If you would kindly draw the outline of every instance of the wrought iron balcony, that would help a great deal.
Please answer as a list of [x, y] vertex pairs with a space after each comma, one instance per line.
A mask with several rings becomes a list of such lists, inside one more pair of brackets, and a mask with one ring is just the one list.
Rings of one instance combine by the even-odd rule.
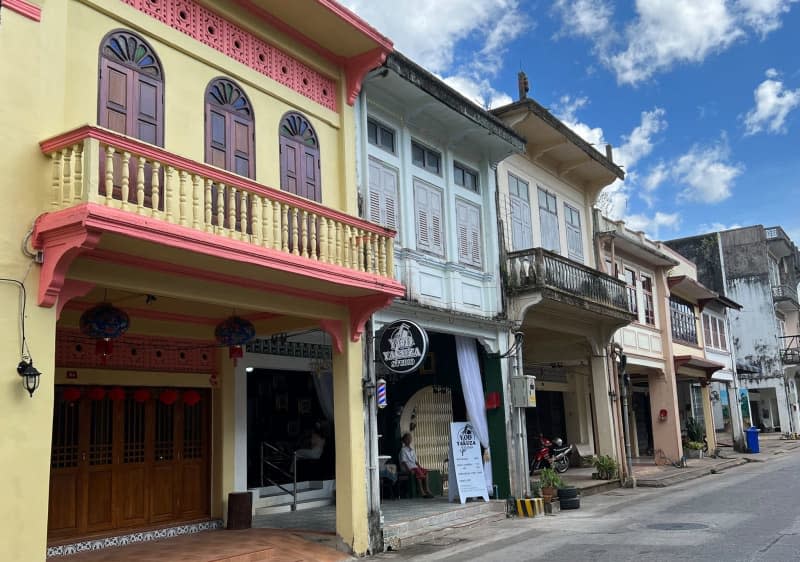
[[773, 299], [778, 307], [782, 309], [793, 310], [800, 308], [800, 304], [798, 304], [798, 298], [796, 289], [789, 285], [781, 284], [783, 285], [772, 286]]
[[269, 252], [276, 252], [344, 268], [356, 275], [380, 277], [393, 280], [393, 231], [286, 192], [265, 186], [243, 177], [113, 132], [93, 126], [85, 126], [41, 143], [41, 149], [52, 160], [51, 210], [56, 211], [87, 203], [108, 207], [137, 215], [139, 219], [156, 220], [211, 235], [247, 243]]
[[780, 338], [781, 342], [781, 356], [782, 362], [786, 365], [795, 365], [800, 364], [800, 335], [793, 335], [789, 336], [783, 336]]
[[550, 290], [559, 294], [577, 298], [583, 301], [611, 309], [617, 313], [622, 313], [634, 319], [630, 312], [625, 283], [616, 278], [541, 248], [527, 249], [508, 253], [508, 292], [514, 294], [532, 290]]

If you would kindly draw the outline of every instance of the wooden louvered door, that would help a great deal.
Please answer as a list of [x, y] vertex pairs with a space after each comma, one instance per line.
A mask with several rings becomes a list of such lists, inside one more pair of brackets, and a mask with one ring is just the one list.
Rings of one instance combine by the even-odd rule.
[[137, 402], [133, 390], [126, 390], [122, 399], [111, 400], [107, 393], [100, 399], [91, 399], [85, 391], [80, 399], [70, 401], [65, 399], [63, 387], [58, 387], [55, 401], [52, 445], [48, 531], [50, 539], [73, 538], [92, 534], [207, 517], [210, 513], [209, 476], [210, 455], [208, 393], [200, 390], [201, 401], [190, 405], [179, 400], [167, 405], [154, 398]]
[[[115, 132], [132, 137], [156, 146], [163, 146], [163, 83], [126, 66], [101, 58], [99, 124]], [[123, 168], [123, 159], [127, 158], [128, 203], [137, 204], [137, 183], [139, 171], [138, 160], [135, 156], [125, 156], [116, 152], [114, 156], [114, 185], [112, 197], [117, 200], [122, 200]], [[153, 167], [145, 162], [142, 169], [144, 192], [143, 206], [152, 209], [152, 181]], [[163, 170], [159, 170], [159, 209], [163, 210], [163, 191], [164, 181]], [[101, 154], [100, 165], [100, 177], [105, 178], [106, 157]], [[101, 195], [105, 195], [105, 183], [101, 181]]]

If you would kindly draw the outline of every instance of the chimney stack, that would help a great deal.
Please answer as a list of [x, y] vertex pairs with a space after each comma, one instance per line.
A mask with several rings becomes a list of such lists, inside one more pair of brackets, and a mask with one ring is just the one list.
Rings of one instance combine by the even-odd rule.
[[529, 84], [528, 79], [524, 71], [520, 71], [518, 74], [518, 82], [519, 96], [519, 100], [527, 99], [527, 94], [529, 90]]
[[606, 156], [609, 161], [613, 162], [613, 152], [612, 145], [610, 144], [606, 144]]

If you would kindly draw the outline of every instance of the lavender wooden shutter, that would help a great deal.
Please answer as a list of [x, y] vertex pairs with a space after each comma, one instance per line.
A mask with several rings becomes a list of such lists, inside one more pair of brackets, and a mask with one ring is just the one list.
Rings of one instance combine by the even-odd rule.
[[319, 144], [315, 131], [308, 120], [300, 114], [295, 112], [290, 112], [283, 117], [279, 130], [280, 137], [281, 188], [285, 190], [317, 202], [321, 202], [321, 175]]

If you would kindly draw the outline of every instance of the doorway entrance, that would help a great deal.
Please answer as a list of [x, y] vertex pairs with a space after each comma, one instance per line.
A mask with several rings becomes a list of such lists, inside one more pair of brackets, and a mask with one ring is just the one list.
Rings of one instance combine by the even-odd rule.
[[49, 539], [73, 538], [127, 528], [159, 525], [208, 517], [210, 505], [209, 391], [202, 389], [96, 387], [89, 388], [66, 385], [56, 387], [53, 422], [48, 523]]

